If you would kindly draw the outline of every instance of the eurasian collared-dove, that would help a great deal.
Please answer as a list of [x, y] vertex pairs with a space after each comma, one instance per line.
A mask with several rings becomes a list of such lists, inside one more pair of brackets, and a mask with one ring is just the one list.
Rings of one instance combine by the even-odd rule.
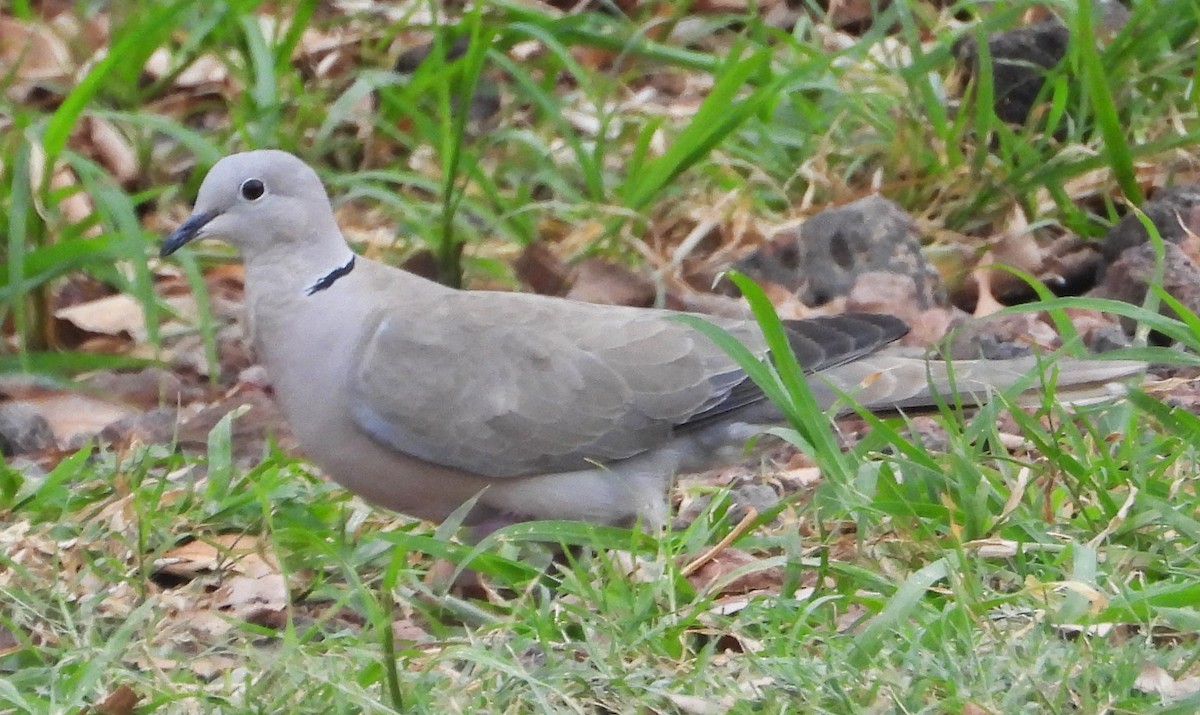
[[[302, 160], [282, 151], [255, 151], [222, 158], [203, 180], [193, 213], [163, 244], [164, 258], [196, 238], [224, 239], [240, 250], [245, 266], [246, 305], [254, 347], [267, 370], [284, 413], [302, 445], [329, 476], [371, 502], [418, 517], [440, 521], [473, 497], [478, 500], [467, 522], [481, 527], [522, 519], [576, 519], [607, 523], [664, 524], [668, 481], [678, 472], [699, 471], [738, 454], [746, 439], [780, 416], [724, 351], [668, 311], [589, 304], [530, 294], [455, 290], [352, 253], [338, 227], [321, 180]], [[821, 403], [829, 407], [842, 389], [873, 410], [931, 405], [933, 392], [949, 390], [945, 366], [878, 351], [908, 330], [898, 318], [881, 315], [845, 315], [790, 322], [795, 350]], [[1033, 361], [964, 361], [954, 366], [954, 388], [977, 395], [1018, 379], [1034, 366]], [[1143, 370], [1139, 362], [1075, 362], [1060, 366], [1059, 383], [1096, 386]], [[754, 321], [708, 317], [761, 354], [763, 339]]]

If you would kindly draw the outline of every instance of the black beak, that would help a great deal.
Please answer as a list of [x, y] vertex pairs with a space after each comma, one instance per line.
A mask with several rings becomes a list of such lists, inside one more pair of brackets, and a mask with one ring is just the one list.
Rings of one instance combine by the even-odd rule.
[[168, 257], [180, 248], [195, 239], [206, 224], [216, 217], [217, 213], [198, 213], [192, 215], [181, 224], [163, 243], [160, 250], [160, 257]]

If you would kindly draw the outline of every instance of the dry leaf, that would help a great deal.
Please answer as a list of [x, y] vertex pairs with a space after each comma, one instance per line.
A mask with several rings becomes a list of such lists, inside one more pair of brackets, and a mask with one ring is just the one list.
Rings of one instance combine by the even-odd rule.
[[968, 542], [963, 547], [973, 551], [982, 558], [1009, 558], [1014, 556], [1020, 551], [1020, 545], [1017, 541], [1006, 539], [993, 538], [989, 539], [981, 539]]
[[813, 488], [820, 484], [822, 480], [821, 468], [813, 466], [801, 466], [775, 472], [772, 476], [783, 488], [784, 494], [792, 494]]
[[171, 550], [155, 561], [156, 572], [190, 580], [206, 573], [220, 574], [220, 586], [210, 594], [209, 606], [225, 613], [244, 618], [257, 614], [263, 609], [281, 610], [287, 605], [287, 586], [277, 564], [255, 537], [237, 534], [217, 535], [208, 541], [195, 540]]
[[1144, 693], [1156, 694], [1169, 701], [1184, 699], [1200, 693], [1200, 676], [1191, 675], [1175, 680], [1166, 670], [1154, 663], [1146, 662], [1134, 682], [1134, 688]]
[[176, 87], [184, 89], [192, 89], [216, 86], [224, 86], [229, 79], [229, 71], [226, 65], [213, 54], [205, 54], [198, 57], [176, 77], [174, 83]]
[[587, 258], [579, 264], [573, 274], [571, 287], [566, 296], [569, 299], [592, 303], [645, 307], [653, 305], [656, 297], [656, 289], [653, 283], [648, 277], [625, 266], [600, 258]]
[[[752, 567], [763, 564], [764, 560], [740, 549], [727, 548], [714, 556], [688, 576], [689, 581], [698, 592], [719, 586], [721, 595], [742, 594], [756, 592], [778, 593], [783, 580], [784, 573], [781, 567], [773, 564], [762, 568]], [[734, 576], [734, 572], [745, 570], [742, 574]]]
[[870, 21], [877, 4], [869, 0], [827, 0], [827, 22], [836, 27], [859, 26]]
[[1099, 612], [1108, 605], [1107, 596], [1096, 588], [1080, 581], [1070, 580], [1042, 582], [1029, 575], [1025, 581], [1025, 587], [1029, 592], [1039, 595], [1048, 595], [1052, 593], [1060, 593], [1064, 591], [1071, 591], [1080, 595], [1088, 600], [1091, 612], [1094, 614]]
[[126, 406], [79, 393], [57, 391], [23, 397], [21, 401], [45, 419], [59, 444], [68, 445], [78, 438], [95, 435], [110, 424], [133, 414], [134, 410]]
[[536, 241], [526, 246], [514, 264], [514, 271], [518, 279], [537, 293], [545, 295], [560, 295], [568, 284], [570, 269], [548, 246], [544, 241]]
[[54, 314], [56, 318], [68, 321], [77, 327], [87, 332], [118, 336], [123, 334], [131, 336], [136, 340], [144, 340], [148, 335], [145, 329], [145, 316], [141, 303], [128, 294], [121, 293], [59, 309]]
[[15, 634], [6, 626], [0, 624], [0, 657], [7, 656], [20, 650], [21, 646]]
[[[218, 654], [189, 659], [186, 664], [194, 674], [204, 680], [210, 680], [218, 676], [232, 671], [246, 662], [242, 658]], [[171, 668], [176, 668], [180, 665], [176, 663]]]
[[110, 121], [93, 116], [85, 115], [79, 125], [74, 142], [83, 144], [104, 168], [121, 184], [127, 186], [131, 185], [140, 175], [134, 150], [131, 144], [116, 128]]
[[[215, 55], [206, 53], [195, 58], [173, 78], [171, 87], [179, 91], [167, 94], [157, 108], [164, 114], [173, 115], [187, 114], [191, 107], [210, 100], [213, 95], [234, 96], [243, 89], [223, 61]], [[143, 67], [144, 74], [155, 81], [161, 79], [176, 69], [169, 50], [160, 47], [152, 53]]]
[[130, 686], [122, 684], [110, 693], [95, 709], [99, 715], [131, 715], [140, 699]]
[[48, 83], [67, 84], [72, 76], [72, 61], [65, 43], [47, 27], [41, 24], [24, 22], [11, 17], [0, 16], [0, 76], [12, 77], [12, 81], [6, 83], [6, 92], [10, 99], [20, 102], [26, 101], [33, 90], [39, 85]]
[[392, 627], [393, 637], [398, 646], [402, 648], [411, 645], [429, 642], [431, 638], [430, 634], [416, 621], [408, 617], [404, 617], [393, 620]]
[[716, 699], [685, 694], [667, 693], [665, 697], [680, 711], [689, 715], [723, 715], [731, 710], [735, 703], [732, 697], [726, 696]]
[[[57, 201], [56, 205], [62, 216], [71, 224], [80, 224], [90, 220], [95, 212], [94, 202], [91, 197], [80, 184], [74, 171], [64, 164], [58, 163], [51, 178], [51, 186], [57, 196], [62, 196]], [[84, 231], [84, 235], [88, 237], [98, 236], [102, 230], [98, 224], [92, 224]]]
[[194, 540], [166, 552], [155, 563], [156, 571], [180, 577], [190, 577], [206, 571], [232, 570], [247, 576], [258, 577], [278, 573], [278, 568], [273, 559], [263, 553], [256, 537], [238, 534], [222, 534], [207, 540]]
[[[54, 314], [56, 318], [67, 321], [86, 332], [113, 336], [128, 336], [135, 342], [141, 344], [148, 340], [143, 306], [137, 299], [127, 294], [120, 293], [58, 309]], [[188, 294], [165, 297], [165, 301], [176, 313], [185, 324], [194, 322], [198, 313], [193, 295]]]
[[1001, 311], [1005, 307], [993, 294], [992, 281], [995, 274], [990, 267], [994, 262], [994, 257], [988, 252], [980, 262], [978, 267], [972, 274], [977, 286], [977, 298], [973, 316], [977, 318], [988, 316]]

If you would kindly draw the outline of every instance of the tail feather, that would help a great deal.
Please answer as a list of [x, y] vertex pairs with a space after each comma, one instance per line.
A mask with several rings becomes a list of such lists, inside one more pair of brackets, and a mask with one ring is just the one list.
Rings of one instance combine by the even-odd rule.
[[847, 396], [859, 405], [875, 411], [933, 408], [940, 402], [955, 403], [959, 401], [970, 406], [981, 404], [997, 392], [1018, 390], [1018, 402], [1029, 403], [1033, 396], [1053, 387], [1055, 399], [1064, 404], [1081, 404], [1109, 399], [1122, 394], [1121, 384], [1145, 372], [1145, 363], [1135, 361], [1020, 358], [1009, 360], [928, 361], [915, 357], [881, 353], [819, 373], [809, 380], [819, 403], [828, 408]]

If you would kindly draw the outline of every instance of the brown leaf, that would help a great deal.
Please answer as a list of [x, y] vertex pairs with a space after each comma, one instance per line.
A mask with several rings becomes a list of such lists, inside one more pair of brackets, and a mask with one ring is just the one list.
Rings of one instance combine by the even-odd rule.
[[392, 624], [393, 638], [399, 647], [404, 647], [415, 644], [425, 643], [431, 640], [430, 634], [416, 621], [408, 617], [403, 617], [395, 619]]
[[95, 711], [100, 715], [130, 715], [134, 710], [140, 698], [129, 685], [122, 684], [114, 690], [100, 703], [96, 706]]
[[[298, 445], [277, 404], [259, 387], [251, 385], [238, 385], [232, 392], [213, 404], [204, 406], [189, 416], [180, 424], [164, 424], [157, 420], [147, 424], [134, 423], [128, 426], [134, 436], [146, 443], [169, 441], [175, 432], [181, 448], [200, 450], [206, 449], [208, 433], [231, 411], [244, 410], [233, 422], [232, 442], [235, 460], [239, 463], [252, 463], [261, 459], [267, 438], [272, 436], [283, 450], [296, 450]], [[164, 435], [163, 428], [171, 431]]]
[[[187, 660], [187, 666], [195, 675], [204, 680], [210, 680], [224, 673], [228, 673], [239, 667], [244, 667], [245, 660], [227, 655], [215, 654]], [[172, 668], [180, 667], [177, 662]]]
[[[203, 54], [194, 59], [175, 76], [172, 86], [177, 89], [190, 90], [205, 88], [217, 88], [225, 86], [230, 76], [227, 66], [213, 54]], [[143, 67], [143, 71], [149, 78], [157, 80], [166, 76], [172, 71], [174, 64], [170, 53], [166, 48], [160, 47], [151, 54]]]
[[44, 24], [23, 21], [7, 16], [0, 16], [0, 76], [12, 77], [12, 81], [6, 83], [6, 93], [13, 101], [24, 102], [37, 87], [44, 84], [66, 84], [71, 79], [73, 63], [66, 44]]
[[186, 382], [175, 373], [157, 366], [134, 371], [101, 370], [87, 376], [83, 381], [92, 389], [102, 394], [118, 399], [123, 403], [146, 410], [165, 405], [172, 406], [197, 400], [208, 394], [208, 390], [192, 381]]
[[898, 316], [909, 326], [910, 331], [903, 339], [903, 344], [923, 347], [931, 345], [944, 336], [955, 318], [953, 309], [937, 306], [923, 309], [917, 282], [911, 275], [888, 271], [873, 271], [858, 275], [846, 298], [845, 307], [846, 312], [883, 313]]
[[569, 267], [541, 240], [527, 245], [514, 264], [515, 276], [535, 292], [544, 295], [561, 295], [567, 285], [570, 271]]
[[877, 4], [871, 0], [828, 0], [825, 4], [827, 11], [827, 22], [835, 27], [843, 28], [848, 27], [861, 27], [872, 19], [874, 10]]
[[[726, 14], [745, 13], [750, 7], [748, 0], [694, 0], [689, 7], [689, 11], [699, 14]], [[754, 7], [763, 8], [770, 3], [754, 3]]]
[[85, 152], [96, 159], [122, 186], [131, 186], [140, 175], [134, 150], [130, 143], [110, 121], [93, 116], [84, 116], [72, 140], [74, 145], [81, 145]]
[[656, 294], [656, 288], [647, 276], [637, 273], [628, 267], [599, 258], [588, 258], [581, 262], [574, 272], [572, 285], [566, 297], [573, 300], [602, 304], [647, 307], [654, 304]]
[[[141, 302], [128, 294], [118, 293], [60, 308], [54, 312], [54, 317], [63, 320], [88, 333], [118, 337], [130, 337], [135, 343], [142, 344], [148, 340], [144, 309]], [[197, 319], [198, 311], [193, 294], [189, 293], [168, 296], [164, 299], [178, 317], [163, 327], [165, 334], [180, 331], [180, 324], [193, 325]], [[212, 301], [213, 312], [219, 315], [228, 311], [219, 299]]]
[[174, 83], [177, 88], [190, 89], [225, 86], [229, 80], [230, 76], [228, 68], [217, 56], [210, 54], [205, 54], [198, 57], [176, 77]]
[[1169, 701], [1184, 699], [1200, 693], [1200, 676], [1192, 675], [1177, 679], [1170, 675], [1165, 669], [1151, 662], [1146, 662], [1134, 682], [1134, 688], [1144, 693], [1156, 694]]
[[836, 620], [836, 629], [838, 633], [857, 632], [867, 623], [871, 614], [865, 607], [858, 603], [853, 602], [848, 604], [843, 612], [839, 614]]
[[81, 438], [89, 437], [98, 433], [108, 425], [135, 413], [127, 406], [80, 393], [64, 391], [47, 391], [40, 394], [26, 396], [21, 401], [44, 419], [60, 445], [68, 445]]
[[[777, 565], [755, 568], [765, 561], [741, 549], [728, 548], [714, 556], [688, 577], [690, 582], [698, 591], [718, 587], [721, 595], [727, 595], [760, 591], [778, 593], [783, 580], [783, 569]], [[734, 573], [744, 569], [743, 573], [735, 576]]]
[[[61, 196], [57, 201], [56, 205], [62, 216], [71, 224], [81, 224], [92, 219], [95, 213], [95, 206], [90, 194], [83, 189], [74, 171], [65, 165], [60, 164], [55, 167], [50, 184], [56, 195]], [[86, 237], [94, 237], [100, 235], [102, 228], [97, 224], [92, 224], [83, 232]]]
[[320, 78], [338, 76], [353, 68], [359, 58], [358, 51], [363, 39], [362, 33], [350, 30], [344, 27], [336, 27], [326, 30], [309, 27], [304, 30], [292, 56], [292, 61], [299, 66], [308, 67], [314, 76]]
[[666, 698], [670, 701], [671, 705], [679, 711], [688, 715], [723, 715], [731, 711], [737, 702], [730, 696], [723, 696], [716, 699], [680, 693], [667, 693]]
[[87, 332], [117, 336], [122, 334], [143, 340], [148, 337], [145, 327], [145, 316], [141, 303], [128, 294], [120, 293], [62, 308], [54, 312], [56, 318], [67, 321]]
[[264, 618], [262, 610], [281, 611], [287, 605], [287, 585], [275, 560], [256, 537], [240, 534], [222, 534], [207, 540], [194, 540], [168, 551], [155, 561], [155, 572], [187, 580], [191, 580], [205, 574], [219, 574], [221, 584], [211, 594], [208, 605], [214, 609], [246, 619], [254, 618], [261, 622]]
[[0, 658], [15, 652], [20, 649], [20, 644], [15, 635], [8, 627], [0, 623]]
[[1002, 310], [1005, 306], [995, 297], [992, 284], [995, 273], [990, 267], [993, 261], [992, 255], [988, 254], [980, 263], [980, 267], [972, 273], [977, 286], [977, 298], [973, 315], [977, 318], [989, 316]]
[[246, 575], [255, 576], [267, 575], [279, 571], [274, 561], [260, 554], [259, 540], [252, 536], [237, 534], [223, 534], [204, 540], [193, 540], [166, 552], [154, 562], [156, 571], [183, 578], [193, 577], [200, 573], [222, 570], [232, 570]]

